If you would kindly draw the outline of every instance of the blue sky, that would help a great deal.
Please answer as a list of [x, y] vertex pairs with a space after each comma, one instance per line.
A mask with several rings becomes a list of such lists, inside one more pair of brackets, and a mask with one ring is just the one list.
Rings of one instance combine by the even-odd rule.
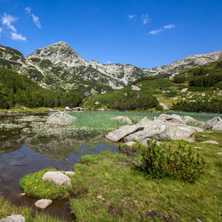
[[189, 55], [206, 53], [222, 49], [222, 0], [16, 0], [0, 0], [0, 44], [17, 49], [22, 52], [25, 56], [31, 53], [35, 50], [59, 41], [63, 41], [72, 46], [72, 48], [86, 60], [94, 60], [104, 63], [116, 63], [131, 64], [139, 67], [150, 68], [168, 64]]

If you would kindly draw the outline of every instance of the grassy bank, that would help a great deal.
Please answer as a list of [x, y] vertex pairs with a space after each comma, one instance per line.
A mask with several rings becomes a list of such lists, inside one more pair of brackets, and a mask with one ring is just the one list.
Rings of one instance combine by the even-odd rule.
[[32, 108], [22, 107], [20, 108], [16, 108], [4, 109], [0, 109], [0, 112], [5, 112], [10, 111], [14, 112], [16, 111], [20, 113], [34, 113], [32, 112], [39, 113], [45, 113], [49, 112], [49, 109], [56, 111], [59, 110], [64, 111], [65, 107], [56, 107], [52, 108], [46, 107], [42, 107]]
[[[153, 179], [135, 168], [133, 164], [138, 154], [131, 156], [119, 153], [104, 152], [99, 155], [90, 156], [90, 155], [82, 157], [81, 164], [75, 164], [74, 168], [75, 174], [72, 184], [72, 194], [75, 194], [75, 198], [70, 197], [71, 209], [78, 221], [195, 221], [198, 219], [202, 221], [222, 221], [222, 212], [221, 208], [222, 200], [222, 193], [221, 189], [222, 185], [222, 164], [221, 157], [218, 153], [222, 152], [222, 132], [207, 132], [196, 134], [196, 141], [192, 144], [181, 141], [181, 144], [193, 147], [201, 147], [203, 150], [193, 149], [195, 153], [199, 153], [207, 162], [207, 167], [199, 179], [194, 183], [189, 183], [185, 181], [167, 178], [161, 179]], [[165, 146], [171, 145], [176, 150], [178, 146], [178, 141], [162, 141]], [[219, 145], [207, 144], [200, 143], [206, 140], [215, 140], [219, 142]], [[47, 186], [47, 190], [52, 188]]]

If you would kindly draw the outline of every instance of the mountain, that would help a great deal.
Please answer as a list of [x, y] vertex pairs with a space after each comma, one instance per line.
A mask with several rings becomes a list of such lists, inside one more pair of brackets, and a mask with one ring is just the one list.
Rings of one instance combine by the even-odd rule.
[[141, 68], [131, 65], [126, 65], [117, 63], [109, 64], [102, 64], [93, 60], [87, 61], [78, 54], [65, 42], [59, 42], [36, 50], [31, 54], [25, 58], [20, 52], [14, 49], [0, 45], [0, 66], [6, 67], [18, 72], [37, 82], [42, 87], [54, 90], [73, 91], [77, 91], [81, 94], [87, 96], [96, 92], [104, 93], [113, 89], [120, 89], [139, 78], [146, 76], [164, 76], [170, 74], [177, 74], [180, 70], [215, 61], [222, 58], [222, 51], [220, 50], [215, 52], [204, 54], [189, 56], [165, 66], [158, 67], [150, 69]]

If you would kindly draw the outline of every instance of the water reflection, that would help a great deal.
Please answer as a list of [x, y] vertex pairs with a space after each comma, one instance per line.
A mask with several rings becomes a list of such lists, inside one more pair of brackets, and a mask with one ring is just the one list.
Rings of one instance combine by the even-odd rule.
[[[38, 171], [45, 168], [55, 168], [59, 170], [72, 170], [75, 163], [79, 163], [82, 155], [93, 154], [97, 154], [102, 151], [109, 150], [113, 152], [117, 152], [117, 147], [114, 145], [108, 145], [101, 143], [97, 143], [93, 145], [85, 145], [83, 141], [75, 139], [69, 135], [59, 134], [59, 129], [55, 132], [56, 136], [41, 134], [41, 130], [36, 133], [33, 132], [32, 126], [37, 121], [39, 125], [43, 125], [46, 118], [45, 116], [28, 117], [27, 120], [24, 116], [4, 117], [0, 116], [0, 192], [5, 198], [10, 200], [13, 204], [20, 205], [33, 206], [34, 200], [26, 197], [22, 198], [19, 197], [19, 193], [22, 191], [19, 184], [20, 179], [27, 174]], [[67, 209], [67, 200], [64, 200], [59, 203], [54, 204], [46, 211], [54, 215], [64, 217], [65, 212], [67, 214], [65, 217], [67, 220], [71, 220], [70, 216]], [[26, 129], [26, 133], [24, 133], [24, 128]], [[62, 129], [64, 133], [66, 129]]]

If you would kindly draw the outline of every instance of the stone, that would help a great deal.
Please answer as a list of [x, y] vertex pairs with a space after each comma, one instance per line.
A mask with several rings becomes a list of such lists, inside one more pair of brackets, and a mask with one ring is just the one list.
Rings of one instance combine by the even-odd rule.
[[103, 108], [99, 108], [101, 109], [97, 109], [97, 111], [105, 111], [105, 109]]
[[76, 175], [75, 174], [75, 172], [71, 171], [65, 171], [65, 174], [72, 176]]
[[105, 135], [106, 138], [114, 142], [117, 142], [124, 138], [126, 136], [130, 134], [143, 129], [145, 127], [141, 127], [140, 124], [136, 124], [134, 125], [129, 126], [131, 125], [129, 125], [123, 126], [116, 130], [107, 134], [108, 135]]
[[145, 139], [150, 138], [160, 140], [183, 140], [189, 142], [194, 142], [196, 130], [191, 127], [189, 127], [177, 124], [169, 123], [158, 121], [153, 121], [151, 125], [148, 127], [144, 128], [144, 130], [133, 133], [129, 135], [124, 138], [124, 142], [126, 142], [136, 140], [140, 142], [141, 141]]
[[99, 101], [95, 102], [95, 105], [101, 104], [98, 102]]
[[138, 91], [142, 90], [137, 86], [133, 85], [131, 86], [131, 90]]
[[41, 199], [37, 201], [36, 200], [35, 205], [36, 207], [44, 210], [45, 209], [50, 205], [52, 204], [52, 200], [48, 199]]
[[204, 148], [200, 147], [194, 147], [192, 148], [202, 150]]
[[220, 144], [216, 141], [212, 140], [206, 140], [208, 141], [204, 141], [200, 143], [205, 143], [217, 145]]
[[160, 106], [164, 107], [163, 108], [163, 110], [168, 110], [169, 109], [165, 104], [161, 103], [160, 102]]
[[161, 114], [159, 117], [155, 117], [154, 120], [158, 120], [166, 122], [170, 122], [180, 124], [185, 125], [186, 123], [184, 118], [180, 116], [175, 114], [169, 115], [165, 114]]
[[128, 124], [129, 125], [133, 123], [128, 117], [124, 116], [119, 116], [111, 118], [111, 120], [116, 120], [125, 124]]
[[54, 112], [56, 113], [52, 113], [48, 118], [46, 122], [46, 124], [53, 125], [58, 125], [63, 126], [72, 124], [76, 119], [76, 117], [74, 117], [64, 112]]
[[183, 88], [181, 91], [181, 93], [185, 93], [188, 89], [189, 88]]
[[133, 141], [128, 141], [130, 142], [126, 142], [125, 144], [130, 147], [131, 147], [137, 143]]
[[65, 111], [71, 111], [71, 110], [67, 105], [65, 108]]
[[9, 114], [13, 114], [13, 111], [8, 110], [6, 113]]
[[[147, 144], [148, 141], [153, 140], [149, 138], [141, 141], [140, 140], [140, 144], [144, 145], [145, 147], [149, 146]], [[154, 140], [158, 146], [161, 146], [163, 143], [159, 141]]]
[[26, 196], [26, 193], [20, 193], [19, 196], [20, 197]]
[[25, 217], [24, 217], [21, 215], [11, 215], [9, 216], [8, 216], [5, 218], [0, 219], [0, 222], [25, 222]]
[[215, 154], [222, 155], [222, 152], [219, 152]]
[[196, 123], [200, 122], [199, 121], [189, 116], [185, 116], [183, 117], [185, 121], [185, 123], [191, 122]]
[[45, 173], [42, 178], [44, 180], [50, 180], [57, 184], [57, 185], [66, 186], [71, 186], [71, 179], [66, 175], [59, 171], [49, 171]]
[[204, 129], [219, 130], [221, 131], [222, 129], [222, 119], [219, 117], [215, 117], [212, 119], [207, 121], [204, 126]]

